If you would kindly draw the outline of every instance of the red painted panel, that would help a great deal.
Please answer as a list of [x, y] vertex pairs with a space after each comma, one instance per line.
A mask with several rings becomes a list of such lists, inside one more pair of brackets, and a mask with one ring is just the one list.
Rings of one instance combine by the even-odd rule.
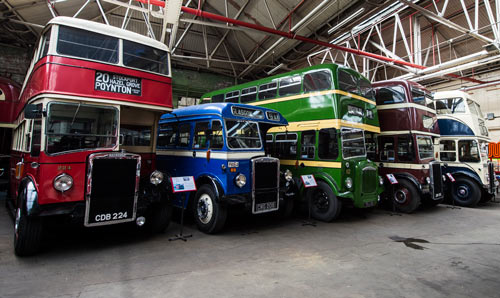
[[0, 97], [4, 100], [0, 100], [0, 124], [9, 124], [13, 123], [15, 119], [13, 114], [14, 106], [18, 100], [21, 88], [17, 83], [11, 80], [4, 78], [0, 78], [0, 88], [1, 90]]

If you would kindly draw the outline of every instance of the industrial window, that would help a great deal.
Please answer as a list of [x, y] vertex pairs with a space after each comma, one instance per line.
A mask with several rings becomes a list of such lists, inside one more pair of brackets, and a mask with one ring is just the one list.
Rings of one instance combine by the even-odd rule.
[[309, 131], [303, 131], [301, 134], [301, 158], [304, 159], [314, 159], [315, 157], [315, 131], [311, 130]]
[[259, 92], [258, 96], [260, 100], [275, 98], [277, 94], [277, 82], [272, 82], [270, 83], [264, 84], [259, 86]]
[[456, 142], [453, 140], [443, 140], [441, 141], [440, 142], [440, 160], [443, 161], [456, 161]]
[[392, 137], [379, 137], [380, 141], [380, 160], [383, 161], [394, 161], [395, 159], [394, 144], [394, 138]]
[[207, 140], [208, 142], [207, 135], [209, 123], [210, 122], [197, 122], [195, 125], [194, 135], [193, 146], [194, 149], [206, 149], [207, 147]]
[[123, 64], [126, 66], [154, 72], [166, 75], [170, 74], [169, 73], [168, 60], [168, 52], [148, 46], [130, 41], [126, 40], [123, 40]]
[[413, 144], [411, 136], [398, 136], [397, 153], [398, 162], [399, 161], [413, 161], [414, 157]]
[[283, 96], [292, 95], [300, 93], [301, 85], [301, 77], [298, 75], [290, 77], [284, 78], [280, 80], [279, 92], [279, 96]]
[[59, 26], [59, 35], [57, 47], [57, 52], [61, 54], [110, 63], [118, 63], [118, 59], [119, 39], [114, 37], [104, 35], [80, 29], [72, 28], [64, 26]]
[[318, 146], [318, 155], [319, 159], [333, 160], [338, 158], [339, 151], [338, 144], [338, 139], [337, 130], [334, 128], [328, 128], [326, 129], [322, 129], [319, 131]]
[[475, 140], [460, 140], [458, 141], [459, 161], [462, 162], [479, 162], [480, 158], [478, 144]]
[[338, 73], [338, 80], [339, 88], [340, 90], [355, 94], [360, 95], [360, 93], [358, 87], [358, 80], [357, 78], [346, 71], [339, 68]]
[[297, 134], [291, 133], [286, 134], [282, 133], [283, 134], [276, 134], [275, 139], [275, 148], [277, 157], [281, 159], [297, 159]]
[[252, 102], [256, 100], [257, 91], [257, 87], [253, 86], [248, 88], [242, 89], [241, 94], [240, 101], [241, 103], [245, 103]]
[[159, 133], [157, 143], [158, 143], [158, 147], [163, 147], [172, 148], [176, 147], [177, 142], [178, 130], [178, 124], [176, 123], [169, 123], [165, 124], [161, 124], [159, 127]]
[[225, 98], [225, 102], [239, 103], [239, 98], [240, 92], [241, 91], [237, 90], [235, 91], [234, 91], [226, 93]]
[[328, 90], [332, 89], [332, 76], [330, 71], [326, 70], [321, 70], [319, 71], [311, 72], [304, 75], [303, 80], [303, 92], [305, 93], [317, 91]]
[[377, 105], [387, 104], [400, 103], [404, 102], [405, 100], [405, 91], [404, 87], [400, 86], [392, 86], [390, 87], [385, 87], [377, 88], [376, 93], [376, 101]]
[[219, 120], [216, 120], [212, 121], [212, 136], [210, 142], [210, 148], [213, 149], [222, 149], [224, 144], [223, 137], [223, 131], [222, 124]]
[[214, 103], [223, 102], [224, 100], [224, 94], [216, 94], [218, 95], [214, 95], [212, 98], [212, 102]]

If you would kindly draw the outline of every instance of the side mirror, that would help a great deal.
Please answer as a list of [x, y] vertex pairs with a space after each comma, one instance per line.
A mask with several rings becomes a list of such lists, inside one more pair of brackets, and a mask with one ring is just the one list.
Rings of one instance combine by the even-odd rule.
[[487, 118], [486, 116], [487, 120], [494, 120], [496, 118], [494, 113], [487, 113]]
[[40, 104], [27, 104], [24, 109], [24, 117], [27, 119], [38, 119], [42, 118], [43, 114], [42, 109], [42, 105]]

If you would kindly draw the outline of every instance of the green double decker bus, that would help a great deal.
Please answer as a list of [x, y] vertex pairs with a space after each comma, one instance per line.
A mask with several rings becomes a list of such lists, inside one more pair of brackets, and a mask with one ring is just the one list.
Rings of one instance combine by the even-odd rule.
[[[322, 221], [330, 221], [338, 217], [343, 206], [352, 206], [356, 208], [368, 208], [376, 205], [382, 190], [383, 179], [379, 176], [376, 164], [367, 158], [367, 152], [374, 149], [365, 147], [365, 136], [380, 132], [374, 91], [369, 81], [356, 71], [334, 64], [324, 64], [305, 68], [211, 92], [202, 96], [202, 103], [215, 102], [235, 102], [261, 106], [279, 111], [289, 122], [289, 126], [272, 128], [267, 135], [266, 152], [280, 159], [282, 171], [290, 170], [298, 186], [298, 197], [311, 203], [311, 216]], [[305, 189], [300, 176], [313, 174], [319, 186]]]

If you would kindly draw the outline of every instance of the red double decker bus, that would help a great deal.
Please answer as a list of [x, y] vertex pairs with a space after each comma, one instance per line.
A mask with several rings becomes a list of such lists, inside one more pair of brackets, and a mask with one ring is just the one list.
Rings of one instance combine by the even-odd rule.
[[397, 80], [375, 82], [373, 86], [376, 92], [377, 109], [379, 117], [381, 131], [375, 140], [372, 136], [367, 139], [368, 153], [370, 158], [376, 161], [379, 165], [379, 171], [383, 176], [394, 175], [392, 181], [385, 179], [386, 190], [382, 196], [390, 201], [401, 212], [410, 213], [416, 210], [420, 204], [435, 205], [439, 204], [444, 199], [443, 180], [441, 166], [437, 159], [437, 154], [434, 150], [434, 145], [440, 137], [435, 109], [427, 107], [433, 102], [432, 94], [422, 86], [414, 82]]
[[0, 192], [8, 188], [9, 170], [9, 162], [12, 130], [14, 127], [13, 108], [19, 98], [19, 94], [22, 87], [10, 79], [0, 77]]
[[154, 231], [163, 231], [169, 223], [171, 209], [167, 192], [167, 180], [155, 167], [155, 155], [157, 124], [161, 115], [172, 110], [172, 95], [169, 51], [164, 44], [144, 36], [114, 27], [76, 18], [58, 17], [51, 20], [44, 29], [22, 89], [19, 104], [15, 108], [15, 127], [13, 133], [9, 206], [15, 211], [15, 232], [14, 245], [17, 256], [36, 253], [40, 246], [44, 217], [55, 215], [67, 215], [88, 227], [107, 225], [134, 221], [140, 226], [144, 225]]

